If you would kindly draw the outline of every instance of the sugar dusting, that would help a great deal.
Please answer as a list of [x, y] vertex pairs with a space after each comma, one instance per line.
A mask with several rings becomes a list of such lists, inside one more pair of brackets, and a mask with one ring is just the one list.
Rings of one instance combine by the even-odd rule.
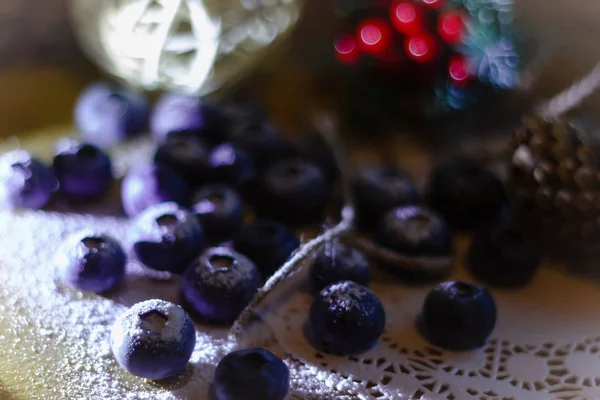
[[[135, 377], [122, 370], [113, 358], [110, 346], [110, 332], [114, 321], [134, 303], [154, 297], [176, 301], [178, 290], [178, 281], [157, 281], [144, 276], [144, 270], [130, 262], [127, 280], [123, 286], [106, 297], [80, 292], [63, 285], [60, 280], [60, 274], [53, 257], [57, 244], [62, 242], [73, 233], [90, 226], [109, 232], [121, 239], [127, 230], [128, 221], [119, 218], [32, 211], [14, 213], [2, 210], [0, 214], [0, 232], [2, 255], [0, 262], [0, 275], [2, 279], [0, 290], [0, 342], [0, 367], [3, 383], [9, 392], [29, 398], [59, 399], [70, 398], [133, 399], [173, 399], [202, 398], [206, 395], [215, 364], [234, 345], [225, 339], [226, 330], [197, 325], [196, 339], [197, 344], [190, 363], [190, 368], [179, 377], [158, 383]], [[174, 321], [185, 318], [185, 312], [179, 307], [157, 299], [138, 306], [140, 312], [156, 309]], [[176, 338], [179, 333], [178, 324], [167, 323], [161, 333], [167, 338]]]
[[227, 329], [196, 324], [196, 345], [188, 367], [181, 375], [163, 382], [155, 382], [136, 377], [123, 370], [114, 359], [110, 346], [111, 329], [116, 319], [136, 303], [155, 298], [177, 303], [180, 285], [178, 280], [154, 276], [133, 260], [129, 262], [126, 280], [116, 291], [104, 296], [74, 290], [62, 284], [55, 257], [58, 246], [75, 233], [91, 228], [109, 233], [121, 242], [126, 237], [130, 223], [124, 218], [29, 210], [14, 212], [0, 209], [0, 374], [4, 390], [14, 395], [32, 399], [103, 399], [107, 400], [140, 399], [174, 400], [185, 399], [205, 400], [208, 395], [208, 390], [216, 365], [223, 355], [237, 347], [263, 346], [283, 358], [290, 368], [292, 390], [288, 399], [325, 399], [344, 398], [316, 380], [314, 367], [298, 363], [290, 363], [289, 357], [272, 339], [272, 331], [264, 324], [257, 324], [257, 330], [249, 335], [247, 344], [238, 345], [227, 340]]

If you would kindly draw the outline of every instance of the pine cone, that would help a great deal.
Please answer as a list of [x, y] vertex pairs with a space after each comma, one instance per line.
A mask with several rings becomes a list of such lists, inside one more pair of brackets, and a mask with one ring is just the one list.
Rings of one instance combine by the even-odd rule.
[[514, 135], [515, 140], [510, 183], [510, 189], [514, 199], [530, 205], [529, 212], [535, 215], [545, 239], [557, 244], [559, 248], [568, 250], [589, 248], [600, 243], [600, 136], [597, 131], [590, 130], [590, 121], [580, 118], [556, 122], [549, 122], [534, 118], [527, 118]]

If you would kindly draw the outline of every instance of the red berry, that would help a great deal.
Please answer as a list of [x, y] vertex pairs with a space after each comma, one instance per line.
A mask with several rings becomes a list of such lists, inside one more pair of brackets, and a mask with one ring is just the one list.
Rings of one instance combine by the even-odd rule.
[[389, 46], [391, 41], [390, 34], [390, 30], [387, 24], [382, 19], [366, 19], [358, 26], [357, 33], [357, 43], [359, 48], [364, 52], [373, 55], [379, 55], [385, 53]]
[[438, 47], [434, 38], [430, 35], [425, 34], [416, 36], [408, 37], [405, 42], [405, 49], [407, 56], [411, 59], [420, 63], [429, 63], [438, 57]]
[[463, 56], [457, 55], [458, 56], [453, 56], [450, 60], [448, 69], [449, 75], [452, 81], [457, 84], [463, 84], [467, 82], [469, 77], [469, 73], [468, 62]]
[[442, 5], [444, 1], [442, 0], [422, 0], [425, 5], [426, 6], [430, 8], [438, 8]]
[[400, 33], [407, 34], [416, 34], [422, 30], [422, 16], [419, 8], [415, 4], [405, 1], [403, 2], [396, 2], [392, 4], [390, 11], [390, 18], [393, 25]]
[[349, 34], [344, 34], [335, 39], [334, 44], [335, 53], [336, 57], [341, 63], [346, 64], [353, 64], [357, 62], [360, 56], [360, 54], [353, 36]]
[[458, 12], [451, 12], [441, 15], [438, 21], [438, 32], [441, 38], [445, 41], [450, 44], [456, 44], [460, 43], [463, 35], [465, 31], [465, 25], [462, 14]]

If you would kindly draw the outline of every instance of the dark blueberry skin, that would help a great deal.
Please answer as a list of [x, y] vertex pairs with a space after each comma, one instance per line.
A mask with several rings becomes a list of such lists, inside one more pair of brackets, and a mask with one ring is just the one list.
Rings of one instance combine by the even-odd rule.
[[235, 190], [227, 185], [215, 184], [210, 184], [201, 188], [193, 197], [192, 203], [193, 203], [192, 209], [201, 225], [203, 226], [207, 239], [211, 243], [218, 243], [232, 239], [236, 231], [242, 226], [244, 217], [244, 206], [241, 198]]
[[168, 137], [172, 135], [176, 136], [180, 133], [190, 133], [210, 143], [217, 143], [224, 140], [225, 132], [227, 128], [226, 120], [219, 108], [196, 97], [173, 93], [169, 93], [162, 96], [157, 102], [152, 112], [150, 120], [150, 126], [153, 136], [158, 143], [164, 142]]
[[309, 320], [311, 332], [317, 342], [325, 352], [343, 355], [351, 355], [361, 353], [371, 348], [382, 333], [385, 326], [385, 312], [379, 300], [373, 292], [358, 283], [347, 281], [342, 281], [331, 285], [322, 290], [314, 299], [309, 312]]
[[185, 311], [179, 306], [163, 300], [153, 299], [135, 304], [115, 321], [111, 333], [111, 346], [114, 357], [121, 366], [131, 374], [148, 379], [159, 380], [175, 376], [184, 370], [193, 352], [196, 341], [195, 328], [191, 319]]
[[290, 225], [302, 225], [322, 221], [329, 194], [329, 187], [327, 179], [319, 168], [313, 163], [299, 159], [279, 161], [267, 168], [261, 177], [254, 201], [254, 210], [258, 216], [277, 220]]
[[161, 144], [157, 148], [154, 159], [155, 163], [167, 166], [177, 173], [193, 188], [210, 180], [209, 158], [210, 154], [210, 149], [201, 141], [197, 138], [192, 136], [170, 136]]
[[202, 227], [191, 212], [183, 209], [175, 203], [169, 202], [152, 206], [142, 212], [136, 220], [130, 235], [130, 239], [133, 243], [133, 250], [138, 260], [148, 267], [160, 271], [166, 271], [178, 274], [183, 273], [187, 266], [201, 253], [204, 242], [204, 235]]
[[251, 348], [232, 352], [223, 357], [216, 367], [211, 393], [211, 400], [283, 400], [289, 389], [289, 371], [284, 362], [268, 350], [261, 348]]
[[114, 288], [123, 280], [126, 264], [126, 256], [118, 241], [107, 235], [90, 231], [78, 233], [65, 241], [57, 256], [57, 264], [65, 282], [71, 286], [81, 290], [99, 293], [105, 292]]
[[329, 182], [335, 181], [339, 175], [339, 171], [333, 150], [320, 134], [316, 133], [309, 133], [301, 136], [294, 142], [297, 153], [299, 157], [308, 160], [317, 165], [322, 170]]
[[66, 139], [59, 142], [56, 154], [53, 161], [53, 166], [54, 172], [60, 184], [60, 192], [68, 199], [78, 201], [83, 201], [96, 199], [104, 195], [108, 190], [113, 181], [112, 165], [109, 157], [104, 151], [93, 145]]
[[480, 229], [472, 235], [467, 261], [470, 272], [478, 279], [491, 286], [504, 287], [521, 287], [530, 282], [535, 274], [541, 262], [543, 250], [537, 238], [502, 217], [495, 223]]
[[74, 112], [75, 125], [85, 141], [101, 148], [111, 147], [127, 138], [144, 132], [148, 124], [148, 109], [146, 101], [142, 94], [134, 91], [106, 83], [96, 83], [85, 88], [80, 95], [75, 105]]
[[262, 275], [265, 280], [273, 274], [280, 266], [286, 262], [293, 252], [298, 248], [300, 244], [294, 232], [285, 226], [278, 222], [269, 220], [257, 220], [241, 229], [235, 237], [233, 245], [235, 250], [245, 255], [256, 264]]
[[447, 226], [443, 219], [433, 211], [420, 206], [402, 206], [390, 210], [381, 221], [375, 232], [375, 240], [381, 245], [404, 255], [414, 257], [445, 256], [449, 255], [451, 251], [451, 236]]
[[233, 322], [255, 295], [261, 282], [260, 274], [253, 262], [243, 255], [225, 247], [214, 247], [207, 250], [191, 264], [184, 274], [182, 292], [185, 301], [193, 311], [197, 315], [209, 322], [229, 324]]
[[363, 229], [370, 229], [376, 226], [384, 215], [393, 208], [404, 205], [419, 204], [421, 201], [421, 197], [412, 180], [403, 172], [397, 167], [393, 165], [373, 165], [362, 169], [352, 182], [351, 188], [355, 202], [355, 209], [358, 226]]
[[283, 138], [279, 131], [270, 123], [264, 120], [255, 119], [251, 119], [246, 121], [241, 121], [232, 125], [228, 136], [228, 140], [248, 153], [255, 161], [258, 167], [263, 167], [268, 165], [283, 155], [286, 146]]
[[122, 183], [121, 192], [122, 205], [126, 213], [129, 217], [134, 217], [147, 208], [153, 205], [165, 202], [175, 202], [183, 206], [189, 206], [191, 194], [189, 186], [186, 183], [178, 174], [171, 169], [163, 165], [156, 164], [142, 166], [129, 172]]
[[492, 173], [477, 163], [467, 160], [456, 161], [443, 163], [434, 168], [429, 178], [428, 189], [429, 202], [432, 208], [441, 213], [450, 226], [454, 229], [468, 231], [482, 227], [497, 218], [506, 202], [507, 196], [502, 182]]
[[58, 182], [54, 175], [51, 167], [45, 165], [36, 159], [29, 153], [23, 150], [15, 150], [0, 156], [0, 204], [10, 208], [31, 208], [36, 209], [44, 207], [50, 200], [58, 188]]
[[336, 282], [343, 281], [352, 281], [367, 287], [370, 281], [369, 266], [368, 261], [364, 254], [356, 249], [346, 246], [338, 241], [334, 241], [326, 244], [316, 255], [310, 269], [309, 278], [309, 284], [311, 292], [316, 295], [324, 288]]
[[254, 180], [256, 173], [255, 165], [253, 159], [243, 150], [230, 143], [224, 143], [213, 148], [209, 158], [210, 178], [215, 182], [228, 184], [237, 187], [242, 187]]
[[425, 300], [420, 318], [421, 329], [426, 338], [434, 344], [449, 350], [469, 350], [483, 346], [487, 338], [492, 332], [496, 322], [496, 306], [493, 298], [489, 292], [481, 286], [475, 284], [457, 281], [447, 281], [440, 284], [430, 291]]

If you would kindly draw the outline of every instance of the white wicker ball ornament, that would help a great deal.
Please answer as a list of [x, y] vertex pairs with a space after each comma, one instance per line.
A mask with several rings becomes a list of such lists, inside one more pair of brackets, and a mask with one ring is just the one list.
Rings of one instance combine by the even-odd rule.
[[192, 94], [206, 95], [237, 80], [251, 70], [256, 61], [262, 59], [265, 53], [273, 50], [295, 24], [301, 11], [301, 0], [71, 0], [71, 7], [76, 29], [85, 48], [104, 69], [132, 85], [149, 90], [162, 89], [177, 90]]

